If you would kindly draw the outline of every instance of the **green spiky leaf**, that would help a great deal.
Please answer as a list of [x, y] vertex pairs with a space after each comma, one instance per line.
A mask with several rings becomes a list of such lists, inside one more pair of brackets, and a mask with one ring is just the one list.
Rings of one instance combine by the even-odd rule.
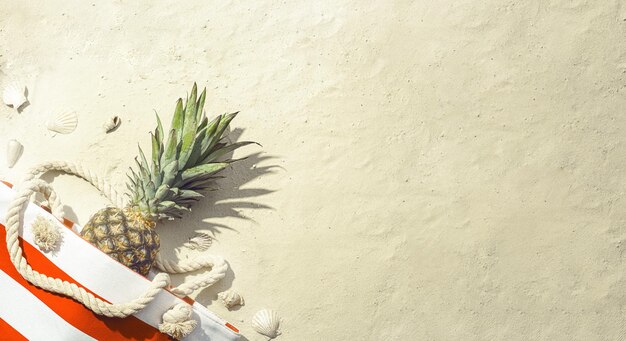
[[164, 174], [162, 183], [166, 185], [168, 185], [172, 183], [177, 175], [179, 170], [178, 162], [177, 160], [173, 160], [167, 165], [163, 168], [163, 174]]
[[203, 158], [202, 162], [213, 162], [222, 156], [239, 148], [250, 144], [257, 144], [258, 146], [258, 143], [250, 141], [244, 141], [240, 142], [237, 142], [229, 145], [225, 145], [221, 148], [217, 149], [210, 154], [204, 159]]
[[159, 115], [155, 113], [156, 118], [157, 122], [157, 127], [155, 130], [155, 134], [159, 139], [159, 140], [163, 138], [164, 136], [164, 132], [163, 128]]
[[[193, 98], [193, 104], [191, 108], [187, 107], [186, 115], [185, 120], [185, 125], [180, 148], [180, 153], [178, 157], [179, 163], [183, 165], [186, 164], [188, 159], [192, 152], [193, 146], [196, 139], [196, 133], [197, 123], [195, 115], [195, 98]], [[190, 102], [192, 99], [190, 97]], [[195, 93], [192, 94], [195, 96]]]
[[[203, 110], [205, 102], [206, 96], [206, 87], [202, 92], [200, 96], [196, 105], [197, 111], [196, 119], [197, 121], [201, 121], [203, 116]], [[202, 128], [200, 124], [200, 129]]]
[[181, 175], [181, 180], [184, 182], [192, 179], [195, 177], [203, 176], [207, 176], [218, 172], [222, 170], [228, 166], [228, 163], [213, 163], [209, 164], [203, 164], [183, 171]]
[[136, 171], [132, 169], [129, 174], [128, 188], [131, 199], [131, 204], [153, 219], [177, 218], [190, 208], [192, 204], [203, 197], [203, 192], [215, 189], [213, 182], [221, 177], [216, 174], [225, 168], [233, 161], [225, 158], [228, 153], [253, 142], [228, 143], [222, 138], [237, 113], [219, 115], [210, 120], [204, 116], [203, 110], [206, 99], [206, 88], [199, 95], [195, 84], [186, 100], [179, 99], [176, 104], [169, 131], [166, 137], [160, 117], [156, 114], [156, 127], [150, 138], [152, 150], [150, 164], [140, 148], [139, 157], [135, 159], [137, 166]]
[[184, 114], [183, 103], [182, 99], [178, 99], [176, 106], [176, 107], [172, 121], [172, 125], [171, 129], [173, 129], [177, 131], [177, 136], [175, 140], [180, 141], [183, 133], [184, 121], [185, 117]]
[[205, 196], [195, 191], [191, 190], [181, 190], [178, 196], [178, 198], [185, 199], [199, 199]]
[[170, 163], [176, 159], [177, 149], [176, 130], [172, 129], [168, 137], [167, 144], [166, 148], [162, 156], [161, 164], [165, 164], [165, 165]]

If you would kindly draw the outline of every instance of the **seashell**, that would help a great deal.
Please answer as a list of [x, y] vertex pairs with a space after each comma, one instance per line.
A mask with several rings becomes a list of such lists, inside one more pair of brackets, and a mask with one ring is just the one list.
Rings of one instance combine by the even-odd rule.
[[105, 133], [107, 133], [111, 132], [115, 130], [119, 127], [121, 123], [121, 119], [117, 116], [113, 116], [113, 117], [106, 121], [104, 125], [103, 126]]
[[222, 292], [217, 295], [218, 297], [222, 302], [225, 307], [230, 310], [233, 307], [239, 305], [243, 306], [245, 302], [242, 296], [236, 292], [232, 290], [229, 290]]
[[17, 110], [21, 107], [28, 101], [25, 95], [26, 89], [24, 85], [18, 85], [18, 83], [10, 83], [4, 88], [2, 96], [2, 101], [7, 105], [12, 107]]
[[264, 309], [257, 312], [253, 317], [251, 323], [252, 326], [255, 331], [261, 334], [269, 337], [274, 338], [280, 335], [279, 327], [280, 323], [280, 317], [274, 310]]
[[202, 233], [197, 233], [195, 237], [189, 239], [189, 241], [183, 244], [183, 246], [188, 248], [188, 249], [201, 251], [205, 251], [211, 246], [213, 238], [212, 238], [209, 234], [205, 233], [200, 232]]
[[12, 168], [16, 163], [20, 156], [22, 155], [23, 151], [23, 146], [16, 140], [9, 140], [7, 150], [7, 164], [9, 168]]
[[54, 120], [47, 122], [47, 128], [52, 131], [63, 134], [68, 134], [74, 131], [76, 128], [78, 121], [77, 115], [75, 113], [67, 112], [56, 116]]

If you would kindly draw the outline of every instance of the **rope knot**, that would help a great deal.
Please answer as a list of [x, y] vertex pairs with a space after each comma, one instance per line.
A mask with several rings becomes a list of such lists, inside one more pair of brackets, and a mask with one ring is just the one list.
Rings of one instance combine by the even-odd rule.
[[191, 318], [192, 311], [189, 305], [183, 303], [179, 303], [166, 312], [163, 316], [163, 323], [159, 324], [159, 331], [160, 331], [173, 337], [174, 339], [179, 340], [187, 336], [193, 331], [197, 324], [197, 322]]

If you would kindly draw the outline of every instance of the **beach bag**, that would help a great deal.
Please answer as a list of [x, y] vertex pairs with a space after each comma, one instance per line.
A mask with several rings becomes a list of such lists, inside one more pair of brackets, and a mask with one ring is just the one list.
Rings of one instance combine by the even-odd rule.
[[[237, 328], [220, 318], [200, 304], [185, 296], [192, 291], [208, 286], [223, 278], [228, 266], [220, 256], [202, 255], [190, 261], [175, 262], [159, 259], [156, 267], [173, 274], [192, 271], [208, 265], [212, 269], [199, 278], [174, 288], [169, 285], [169, 276], [165, 273], [152, 273], [146, 278], [115, 261], [79, 236], [80, 226], [64, 218], [58, 198], [51, 186], [36, 177], [49, 170], [61, 170], [84, 178], [114, 201], [115, 195], [111, 189], [107, 189], [94, 175], [84, 171], [80, 166], [62, 162], [43, 164], [33, 169], [22, 183], [15, 187], [5, 182], [0, 183], [0, 340], [196, 340], [233, 341], [241, 339]], [[33, 227], [44, 220], [50, 222], [59, 233], [58, 247], [49, 251]], [[47, 207], [32, 203], [30, 199], [37, 191], [47, 198]]]

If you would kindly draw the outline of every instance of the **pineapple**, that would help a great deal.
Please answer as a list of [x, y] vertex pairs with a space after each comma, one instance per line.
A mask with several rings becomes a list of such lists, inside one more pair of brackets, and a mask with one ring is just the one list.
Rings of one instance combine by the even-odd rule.
[[224, 132], [237, 113], [219, 115], [209, 122], [203, 114], [206, 88], [197, 99], [197, 87], [195, 83], [185, 104], [182, 99], [178, 100], [169, 133], [165, 136], [161, 122], [157, 114], [157, 127], [151, 135], [152, 141], [151, 160], [147, 159], [140, 147], [139, 158], [135, 158], [137, 165], [136, 171], [131, 167], [127, 185], [130, 201], [126, 208], [108, 207], [100, 210], [91, 217], [81, 232], [82, 237], [116, 260], [142, 275], [146, 276], [154, 263], [160, 247], [159, 235], [154, 229], [159, 220], [181, 218], [184, 212], [189, 211], [192, 204], [203, 197], [202, 193], [209, 189], [217, 174], [235, 160], [216, 161], [226, 154], [252, 142], [227, 143], [223, 138]]

